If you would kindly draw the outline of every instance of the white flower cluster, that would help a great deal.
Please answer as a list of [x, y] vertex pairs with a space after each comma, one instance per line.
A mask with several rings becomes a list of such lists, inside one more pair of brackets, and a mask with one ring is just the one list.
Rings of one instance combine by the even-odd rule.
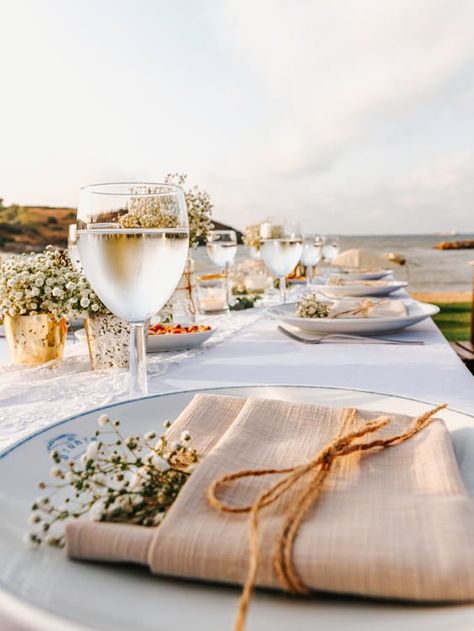
[[300, 297], [297, 303], [297, 316], [303, 318], [321, 318], [328, 317], [329, 311], [328, 305], [318, 300], [315, 293], [311, 293]]
[[243, 241], [244, 245], [248, 247], [253, 247], [256, 251], [260, 250], [261, 240], [260, 231], [261, 223], [247, 225], [244, 231]]
[[34, 315], [48, 313], [57, 319], [65, 318], [69, 319], [91, 313], [101, 313], [106, 309], [93, 291], [85, 277], [75, 270], [71, 262], [68, 252], [48, 246], [43, 252], [35, 254], [24, 254], [6, 259], [0, 269], [0, 311], [2, 315]]
[[[186, 430], [182, 431], [178, 440], [170, 441], [165, 434], [158, 436], [156, 432], [148, 432], [142, 437], [136, 435], [124, 436], [120, 429], [120, 422], [102, 414], [98, 419], [99, 429], [78, 461], [63, 462], [60, 453], [55, 450], [51, 455], [53, 465], [49, 473], [54, 480], [51, 484], [39, 483], [40, 490], [51, 489], [49, 494], [39, 497], [33, 502], [29, 521], [32, 529], [25, 537], [27, 543], [37, 545], [44, 543], [60, 547], [64, 545], [64, 522], [82, 517], [86, 515], [93, 520], [155, 526], [159, 525], [199, 461], [198, 453], [191, 445], [191, 434]], [[171, 422], [165, 421], [164, 427], [169, 429]]]
[[[201, 239], [206, 240], [208, 233], [213, 227], [211, 219], [212, 210], [213, 206], [209, 194], [196, 186], [184, 191], [188, 214], [189, 228], [189, 241], [190, 247], [196, 247]], [[184, 188], [188, 175], [175, 173], [176, 174], [168, 174], [165, 179], [165, 183], [174, 183]]]

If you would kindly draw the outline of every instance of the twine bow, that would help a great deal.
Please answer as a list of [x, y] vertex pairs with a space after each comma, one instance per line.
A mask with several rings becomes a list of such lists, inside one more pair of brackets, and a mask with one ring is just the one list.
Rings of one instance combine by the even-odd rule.
[[[324, 483], [335, 460], [353, 453], [394, 446], [407, 440], [427, 426], [436, 413], [448, 405], [443, 404], [417, 418], [409, 429], [403, 433], [386, 439], [379, 438], [368, 442], [353, 442], [359, 438], [375, 432], [388, 425], [391, 421], [386, 417], [380, 417], [364, 425], [361, 429], [337, 436], [324, 447], [307, 463], [286, 468], [244, 470], [224, 475], [212, 482], [208, 489], [207, 494], [209, 504], [218, 511], [229, 513], [249, 513], [248, 529], [250, 548], [250, 559], [248, 571], [241, 596], [234, 631], [243, 631], [252, 594], [255, 587], [260, 557], [259, 538], [259, 521], [261, 509], [272, 504], [292, 488], [301, 479], [306, 483], [294, 491], [294, 498], [284, 517], [283, 524], [274, 544], [273, 555], [273, 567], [280, 586], [285, 590], [293, 593], [304, 594], [308, 593], [309, 589], [300, 578], [293, 564], [292, 555], [293, 545], [301, 524], [310, 509], [322, 494]], [[217, 491], [224, 484], [234, 482], [247, 477], [256, 477], [275, 474], [287, 474], [259, 495], [253, 504], [241, 506], [228, 505], [217, 497]], [[355, 419], [357, 412], [353, 408], [346, 412], [348, 421]]]
[[369, 300], [371, 299], [367, 299], [362, 301], [356, 308], [337, 313], [332, 317], [337, 318], [344, 315], [361, 315], [361, 317], [367, 318], [371, 309], [376, 306], [386, 303], [389, 300], [385, 299], [381, 299], [376, 301]]

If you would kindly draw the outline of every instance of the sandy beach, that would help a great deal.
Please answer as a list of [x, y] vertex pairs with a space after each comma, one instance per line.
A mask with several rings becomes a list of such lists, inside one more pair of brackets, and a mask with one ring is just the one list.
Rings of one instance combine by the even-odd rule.
[[468, 291], [461, 291], [445, 292], [439, 291], [441, 292], [409, 292], [414, 299], [424, 302], [439, 304], [449, 303], [472, 302], [472, 292]]

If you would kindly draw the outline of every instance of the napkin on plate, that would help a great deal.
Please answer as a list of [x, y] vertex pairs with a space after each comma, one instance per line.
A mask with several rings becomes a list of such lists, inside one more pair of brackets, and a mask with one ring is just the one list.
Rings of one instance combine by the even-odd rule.
[[329, 278], [328, 282], [328, 286], [351, 286], [355, 285], [359, 286], [376, 287], [385, 287], [389, 285], [390, 281], [382, 280], [348, 280], [341, 277], [337, 275], [334, 275]]
[[401, 317], [406, 316], [408, 312], [404, 301], [391, 299], [377, 299], [363, 298], [365, 299], [353, 300], [346, 299], [334, 301], [330, 307], [328, 318], [374, 318]]
[[384, 269], [386, 262], [383, 258], [365, 249], [360, 248], [358, 249], [352, 249], [342, 252], [332, 260], [331, 266], [351, 268], [353, 270], [373, 270]]
[[[429, 425], [402, 444], [369, 452], [355, 452], [336, 460], [326, 480], [322, 495], [306, 514], [294, 543], [292, 558], [299, 577], [311, 590], [429, 602], [474, 601], [474, 505], [461, 480], [448, 431], [443, 421], [435, 418]], [[194, 405], [194, 420], [205, 425], [199, 440], [210, 450], [187, 482], [161, 525], [156, 528], [78, 521], [67, 526], [67, 551], [70, 557], [81, 559], [131, 561], [148, 564], [153, 573], [197, 579], [241, 584], [246, 578], [249, 560], [248, 515], [215, 511], [208, 502], [207, 493], [210, 484], [222, 474], [249, 469], [292, 467], [308, 461], [337, 434], [353, 431], [379, 415], [375, 412], [350, 410], [251, 398], [243, 403], [224, 397], [207, 408], [208, 399], [202, 396]], [[293, 487], [275, 503], [263, 509], [260, 516], [260, 560], [257, 578], [258, 586], [279, 587], [272, 563], [272, 552], [282, 526], [282, 517], [291, 505], [299, 488]], [[279, 478], [273, 475], [245, 478], [235, 485], [227, 484], [220, 490], [228, 504], [239, 506], [253, 503], [258, 495]], [[404, 432], [414, 422], [410, 417], [389, 414], [392, 423], [377, 432], [376, 437], [387, 438]], [[182, 415], [191, 431], [196, 434], [197, 425], [191, 426], [186, 410]], [[215, 432], [213, 439], [205, 438], [206, 428]], [[226, 410], [223, 416], [211, 418], [222, 410]], [[373, 435], [358, 440], [372, 440]]]

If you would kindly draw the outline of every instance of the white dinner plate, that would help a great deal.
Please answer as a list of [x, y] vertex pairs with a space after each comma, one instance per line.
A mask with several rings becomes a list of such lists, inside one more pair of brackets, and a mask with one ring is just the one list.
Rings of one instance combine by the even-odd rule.
[[[51, 463], [48, 453], [55, 448], [68, 458], [79, 458], [96, 429], [98, 415], [104, 411], [122, 420], [123, 432], [136, 434], [159, 428], [162, 419], [175, 418], [193, 397], [197, 390], [150, 397], [106, 407], [59, 422], [30, 436], [0, 453], [0, 606], [20, 622], [40, 631], [187, 631], [231, 631], [240, 590], [233, 587], [152, 576], [145, 568], [68, 561], [63, 551], [52, 548], [30, 549], [22, 541], [32, 500], [37, 494], [36, 483], [47, 476]], [[252, 602], [247, 627], [248, 631], [275, 631], [329, 629], [410, 631], [474, 629], [474, 606], [428, 606], [329, 596], [304, 599], [288, 597], [277, 592], [258, 590]], [[341, 407], [355, 407], [417, 416], [433, 406], [419, 401], [377, 393], [339, 388], [280, 386], [254, 386], [206, 390], [210, 392], [240, 396], [255, 396]], [[469, 492], [474, 495], [474, 418], [460, 412], [444, 410], [438, 414], [445, 420], [451, 433], [462, 477]]]
[[147, 338], [147, 352], [156, 352], [182, 350], [196, 347], [200, 345], [212, 336], [216, 332], [216, 327], [211, 327], [211, 329], [206, 331], [191, 333], [174, 334], [148, 335]]
[[267, 314], [271, 317], [284, 322], [305, 331], [311, 331], [321, 333], [328, 333], [371, 334], [399, 330], [403, 329], [439, 313], [439, 308], [434, 305], [407, 299], [404, 301], [408, 312], [406, 316], [401, 316], [369, 318], [360, 317], [344, 318], [301, 318], [296, 315], [296, 303], [281, 304], [267, 309]]
[[350, 281], [352, 282], [342, 285], [332, 285], [328, 284], [322, 285], [313, 285], [311, 289], [317, 291], [321, 292], [329, 296], [338, 297], [343, 297], [376, 296], [383, 296], [388, 295], [402, 288], [406, 287], [409, 283], [402, 281], [387, 281], [387, 284], [383, 285], [376, 285], [362, 284], [357, 281]]
[[[211, 330], [193, 333], [185, 333], [177, 335], [168, 334], [158, 335], [147, 335], [147, 352], [156, 352], [173, 351], [194, 348], [200, 345], [212, 336], [218, 328], [211, 326]], [[86, 333], [84, 328], [74, 332], [76, 337], [80, 341], [86, 341]]]
[[334, 270], [334, 272], [343, 275], [344, 279], [351, 280], [376, 280], [381, 279], [387, 276], [392, 274], [392, 270], [388, 269], [373, 270], [367, 271], [361, 271], [354, 268], [339, 268]]

